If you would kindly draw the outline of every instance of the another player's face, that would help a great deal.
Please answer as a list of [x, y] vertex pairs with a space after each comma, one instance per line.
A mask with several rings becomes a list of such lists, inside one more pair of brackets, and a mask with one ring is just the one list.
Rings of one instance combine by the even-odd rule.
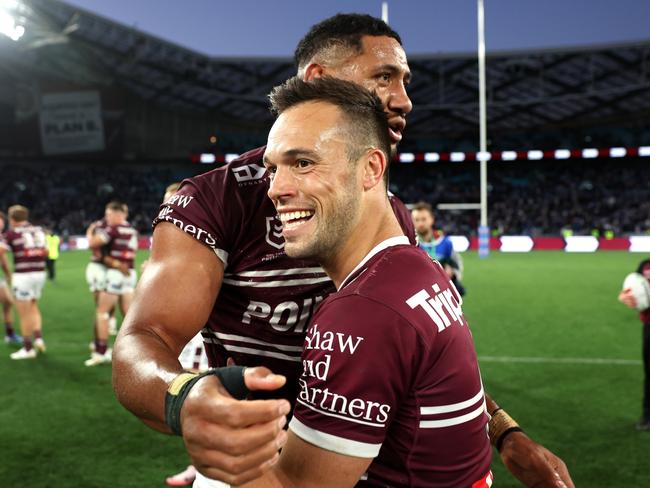
[[427, 234], [431, 229], [433, 225], [434, 220], [430, 212], [426, 210], [413, 210], [411, 213], [413, 221], [414, 226], [417, 233], [421, 235]]
[[339, 109], [330, 104], [319, 102], [302, 103], [286, 111], [277, 119], [269, 134], [264, 160], [272, 179], [268, 193], [277, 210], [283, 226], [283, 235], [285, 239], [285, 251], [290, 257], [315, 259], [326, 263], [347, 239], [358, 220], [360, 200], [359, 165], [348, 160], [347, 150], [349, 142], [346, 136], [347, 123], [342, 123]]
[[397, 144], [401, 141], [406, 124], [406, 115], [412, 111], [412, 103], [407, 93], [406, 88], [410, 81], [411, 75], [405, 52], [399, 43], [395, 39], [384, 36], [364, 36], [362, 39], [363, 53], [352, 57], [337, 66], [328, 68], [325, 74], [357, 83], [376, 93], [383, 103], [389, 118], [389, 133], [391, 140], [391, 150], [395, 153]]

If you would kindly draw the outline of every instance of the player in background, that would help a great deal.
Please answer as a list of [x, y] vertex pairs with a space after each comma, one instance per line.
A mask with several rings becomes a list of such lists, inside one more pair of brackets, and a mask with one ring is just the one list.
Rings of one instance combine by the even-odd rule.
[[[642, 415], [635, 427], [640, 431], [650, 431], [650, 308], [643, 310], [639, 311], [639, 316], [643, 325], [642, 338], [642, 351], [644, 370], [644, 384], [642, 410]], [[637, 309], [637, 303], [631, 289], [628, 288], [621, 291], [618, 298], [622, 303], [633, 309]], [[642, 275], [650, 282], [650, 259], [646, 259], [640, 263], [636, 272]]]
[[97, 302], [95, 349], [91, 353], [91, 357], [84, 362], [87, 367], [111, 362], [111, 350], [108, 345], [110, 311], [119, 304], [122, 314], [126, 315], [131, 303], [137, 278], [134, 266], [135, 255], [137, 250], [137, 231], [126, 221], [127, 211], [123, 203], [113, 201], [107, 204], [105, 210], [105, 218], [106, 226], [101, 228], [91, 226], [87, 233], [89, 245], [92, 249], [105, 247], [102, 262], [107, 266], [105, 290], [99, 290]]
[[465, 295], [465, 289], [461, 282], [462, 278], [463, 265], [462, 258], [459, 253], [454, 250], [452, 241], [442, 230], [434, 228], [435, 222], [435, 215], [432, 206], [425, 202], [417, 202], [411, 209], [411, 213], [414, 225], [417, 235], [418, 246], [426, 252], [431, 258], [440, 262], [443, 266], [447, 274], [454, 284], [461, 295]]
[[41, 226], [32, 225], [29, 221], [29, 212], [26, 207], [19, 205], [10, 206], [8, 213], [10, 228], [4, 235], [4, 243], [0, 244], [0, 259], [9, 249], [13, 252], [14, 268], [12, 279], [12, 289], [20, 322], [23, 339], [23, 347], [9, 356], [13, 359], [18, 360], [36, 358], [38, 352], [43, 353], [47, 350], [42, 335], [42, 318], [38, 305], [46, 279], [45, 262], [47, 254], [44, 231]]
[[[4, 327], [5, 327], [5, 343], [10, 344], [22, 344], [22, 337], [16, 333], [13, 327], [13, 315], [12, 311], [13, 303], [13, 297], [10, 290], [12, 278], [11, 270], [9, 265], [9, 261], [6, 253], [0, 253], [0, 269], [2, 269], [4, 276], [0, 278], [0, 305], [2, 306]], [[2, 234], [4, 230], [6, 221], [6, 215], [0, 211], [0, 247], [8, 248]]]
[[[258, 148], [211, 172], [185, 181], [176, 195], [163, 206], [157, 219], [149, 267], [138, 287], [137, 297], [117, 339], [113, 368], [113, 384], [120, 402], [151, 427], [166, 433], [171, 431], [165, 420], [165, 393], [183, 371], [177, 359], [182, 348], [201, 327], [212, 366], [224, 366], [229, 356], [239, 365], [264, 365], [287, 376], [287, 386], [275, 396], [282, 398], [296, 398], [303, 338], [316, 304], [333, 290], [330, 279], [313, 262], [287, 259], [276, 211], [266, 195], [269, 180], [262, 164], [263, 148]], [[238, 402], [228, 395], [217, 377], [201, 378], [185, 400], [182, 432], [186, 446], [198, 470], [210, 477], [238, 483], [260, 476], [275, 461], [276, 448], [287, 440], [276, 426], [283, 423], [282, 413], [289, 407], [284, 401]], [[411, 73], [398, 35], [383, 22], [366, 15], [340, 14], [315, 25], [300, 42], [295, 55], [299, 76], [308, 81], [326, 75], [350, 80], [376, 92], [383, 102], [388, 115], [393, 151], [400, 140], [412, 105], [405, 90]], [[492, 434], [507, 468], [528, 486], [573, 486], [563, 461], [525, 435], [492, 399], [487, 398], [489, 412], [495, 412]], [[246, 376], [247, 383], [256, 389], [275, 390], [280, 382], [276, 377]], [[408, 211], [401, 206], [402, 222], [411, 221]]]

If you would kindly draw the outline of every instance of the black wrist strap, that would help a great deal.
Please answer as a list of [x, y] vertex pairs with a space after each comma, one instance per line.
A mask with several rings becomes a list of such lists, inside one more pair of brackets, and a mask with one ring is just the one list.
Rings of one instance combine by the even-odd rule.
[[182, 435], [180, 416], [183, 403], [187, 397], [192, 387], [202, 378], [209, 375], [214, 375], [218, 377], [222, 385], [234, 399], [242, 400], [246, 398], [250, 392], [245, 384], [244, 377], [244, 372], [246, 368], [242, 366], [232, 366], [212, 369], [200, 374], [195, 375], [183, 373], [178, 377], [180, 385], [176, 384], [176, 380], [171, 384], [165, 395], [165, 421], [172, 432], [177, 435]]
[[522, 431], [524, 430], [517, 426], [518, 427], [512, 427], [506, 430], [500, 435], [495, 444], [495, 446], [498, 452], [501, 452], [502, 447], [505, 440], [508, 435], [514, 432], [524, 432]]

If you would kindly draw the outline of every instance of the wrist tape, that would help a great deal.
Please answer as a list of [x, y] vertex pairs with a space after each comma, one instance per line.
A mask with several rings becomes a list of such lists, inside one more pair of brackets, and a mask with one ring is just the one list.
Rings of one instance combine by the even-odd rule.
[[491, 413], [491, 418], [489, 422], [489, 437], [492, 444], [496, 447], [498, 451], [501, 451], [502, 446], [505, 439], [511, 432], [523, 432], [518, 423], [513, 419], [501, 408], [498, 408]]
[[165, 397], [165, 422], [174, 434], [178, 435], [182, 435], [180, 414], [184, 402], [193, 386], [202, 378], [209, 375], [214, 375], [218, 377], [222, 385], [234, 399], [244, 400], [248, 396], [249, 391], [245, 384], [244, 377], [244, 373], [245, 367], [239, 366], [232, 366], [212, 369], [200, 374], [190, 373], [181, 373], [172, 381], [167, 390]]

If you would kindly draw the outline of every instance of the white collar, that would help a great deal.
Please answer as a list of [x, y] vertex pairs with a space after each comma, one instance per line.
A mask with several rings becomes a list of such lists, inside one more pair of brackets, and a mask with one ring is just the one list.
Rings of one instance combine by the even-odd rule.
[[411, 244], [407, 236], [403, 235], [402, 235], [389, 238], [376, 245], [346, 277], [341, 283], [337, 290], [338, 291], [348, 284], [347, 282], [350, 277], [354, 274], [367, 262], [374, 256], [381, 251], [394, 246]]

